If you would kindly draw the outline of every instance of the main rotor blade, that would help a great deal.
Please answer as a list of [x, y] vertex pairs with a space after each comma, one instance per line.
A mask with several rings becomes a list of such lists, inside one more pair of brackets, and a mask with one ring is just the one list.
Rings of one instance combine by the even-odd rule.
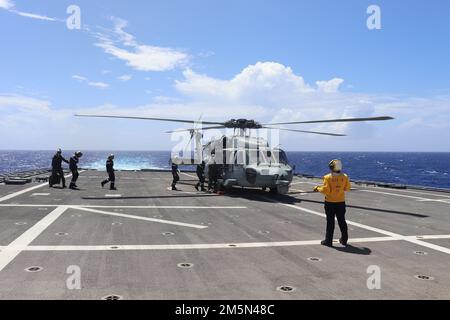
[[271, 127], [264, 127], [262, 128], [269, 129], [278, 130], [294, 132], [306, 133], [322, 135], [335, 136], [347, 136], [344, 134], [339, 134], [323, 132], [311, 131], [300, 130], [283, 128]]
[[[91, 114], [75, 114], [75, 116], [80, 117], [85, 117], [106, 118], [112, 118], [125, 119], [144, 120], [165, 121], [169, 122], [190, 123], [197, 123], [197, 121], [193, 120], [170, 119], [168, 118], [153, 118], [147, 117], [125, 116], [107, 115]], [[213, 124], [219, 125], [223, 125], [223, 123], [219, 122], [213, 122], [201, 121], [202, 124], [215, 125]]]
[[213, 129], [222, 129], [226, 127], [224, 126], [220, 125], [222, 126], [215, 126], [199, 128], [185, 129], [174, 130], [170, 131], [166, 131], [165, 133], [185, 132], [196, 131], [201, 131]]
[[349, 122], [373, 121], [379, 121], [392, 120], [395, 118], [388, 116], [382, 116], [380, 117], [359, 118], [349, 118], [339, 119], [323, 120], [303, 121], [294, 122], [274, 123], [264, 124], [264, 126], [271, 125], [278, 125], [299, 124], [305, 124], [320, 123]]

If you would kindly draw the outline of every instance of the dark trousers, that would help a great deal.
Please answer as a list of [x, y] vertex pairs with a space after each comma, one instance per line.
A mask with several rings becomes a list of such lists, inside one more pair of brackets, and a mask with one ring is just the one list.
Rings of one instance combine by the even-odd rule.
[[330, 244], [332, 244], [335, 225], [335, 217], [337, 218], [338, 222], [341, 232], [342, 236], [341, 238], [343, 242], [348, 242], [348, 229], [347, 224], [345, 219], [346, 207], [345, 202], [339, 203], [325, 202], [325, 210], [327, 222], [326, 233], [325, 241]]
[[102, 187], [109, 182], [112, 184], [110, 184], [110, 188], [111, 190], [115, 190], [115, 175], [114, 171], [108, 171], [108, 179], [103, 181], [102, 183]]
[[110, 171], [106, 173], [108, 173], [108, 179], [103, 181], [103, 184], [105, 184], [109, 182], [111, 182], [112, 186], [115, 182], [115, 175], [114, 171]]
[[65, 187], [65, 180], [64, 173], [62, 169], [62, 168], [60, 169], [52, 169], [52, 176], [55, 176], [59, 175], [61, 179], [63, 187], [64, 185]]
[[203, 190], [204, 188], [205, 179], [204, 175], [198, 175], [197, 174], [199, 181], [196, 186], [198, 187], [196, 188], [201, 187]]
[[173, 175], [172, 188], [175, 188], [176, 184], [180, 179], [179, 175], [178, 174], [178, 173], [174, 174]]
[[108, 182], [115, 183], [115, 175], [114, 171], [110, 171], [109, 173], [108, 171], [108, 177], [109, 175]]
[[217, 183], [218, 177], [217, 170], [214, 165], [212, 165], [209, 167], [208, 176], [208, 190], [214, 189], [215, 192], [217, 188]]
[[76, 168], [75, 170], [71, 170], [72, 174], [72, 176], [71, 183], [74, 184], [75, 184], [79, 176], [78, 170]]

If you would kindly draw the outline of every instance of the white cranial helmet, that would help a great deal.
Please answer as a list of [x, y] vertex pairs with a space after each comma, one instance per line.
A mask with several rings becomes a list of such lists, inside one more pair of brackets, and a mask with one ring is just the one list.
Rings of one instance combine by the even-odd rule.
[[329, 168], [334, 172], [341, 172], [343, 168], [343, 166], [341, 160], [335, 159], [329, 163]]

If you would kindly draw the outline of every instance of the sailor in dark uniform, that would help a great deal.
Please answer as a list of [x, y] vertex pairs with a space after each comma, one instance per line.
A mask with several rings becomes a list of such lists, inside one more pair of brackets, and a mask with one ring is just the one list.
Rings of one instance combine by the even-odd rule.
[[199, 187], [201, 187], [201, 191], [206, 191], [205, 186], [204, 188], [205, 178], [205, 161], [202, 161], [201, 164], [198, 164], [196, 169], [196, 173], [199, 179], [199, 181], [196, 185], [195, 187], [197, 191], [199, 191]]
[[212, 191], [214, 192], [218, 191], [217, 190], [217, 182], [218, 170], [218, 166], [215, 159], [215, 153], [212, 153], [210, 158], [208, 162], [208, 191], [214, 190]]
[[62, 162], [69, 163], [62, 155], [62, 153], [61, 149], [58, 149], [53, 157], [52, 162], [52, 175], [49, 184], [50, 187], [54, 186], [53, 185], [53, 180], [56, 176], [60, 176], [62, 183], [62, 187], [66, 189], [64, 173], [62, 167]]
[[71, 170], [72, 174], [72, 178], [69, 188], [73, 190], [78, 190], [78, 185], [77, 187], [76, 182], [79, 176], [78, 169], [78, 164], [79, 160], [83, 154], [81, 153], [83, 152], [77, 151], [79, 152], [75, 152], [74, 156], [71, 157], [69, 161], [69, 169]]
[[114, 155], [112, 154], [110, 154], [106, 162], [106, 170], [108, 174], [109, 178], [101, 182], [101, 186], [104, 187], [105, 184], [109, 182], [110, 182], [110, 190], [117, 190], [115, 187], [115, 175], [114, 164], [113, 159], [114, 161]]
[[[176, 162], [178, 161], [171, 161], [171, 168], [173, 179], [172, 184], [171, 186], [172, 190], [177, 191], [176, 184], [180, 179], [178, 172], [178, 165]], [[177, 160], [177, 158], [174, 159]]]

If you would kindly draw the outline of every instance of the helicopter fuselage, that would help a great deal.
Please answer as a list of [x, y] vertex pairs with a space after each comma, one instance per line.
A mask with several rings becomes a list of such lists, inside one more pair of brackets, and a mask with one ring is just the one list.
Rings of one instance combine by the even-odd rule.
[[247, 136], [223, 136], [222, 138], [211, 141], [203, 147], [203, 160], [206, 164], [207, 176], [211, 165], [215, 165], [218, 167], [219, 179], [223, 187], [228, 188], [235, 186], [250, 188], [258, 188], [269, 189], [274, 192], [284, 194], [288, 192], [290, 184], [292, 181], [294, 168], [288, 163], [286, 155], [282, 149], [271, 149], [266, 139]]

